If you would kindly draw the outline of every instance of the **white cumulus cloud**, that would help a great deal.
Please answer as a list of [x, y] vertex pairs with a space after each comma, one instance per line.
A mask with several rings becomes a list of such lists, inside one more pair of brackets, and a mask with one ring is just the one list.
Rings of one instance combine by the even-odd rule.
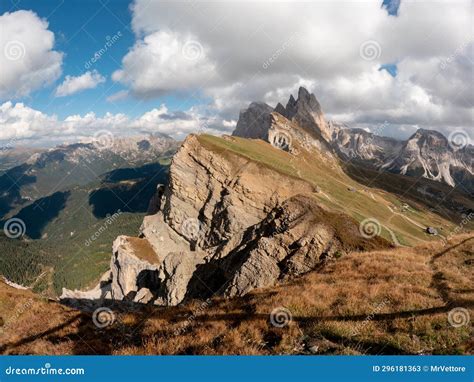
[[[344, 121], [354, 126], [368, 128], [388, 120], [392, 122], [389, 135], [406, 137], [415, 127], [435, 128], [446, 133], [455, 128], [472, 129], [473, 97], [472, 79], [473, 45], [472, 25], [473, 9], [469, 0], [426, 2], [402, 1], [398, 17], [389, 16], [379, 0], [344, 2], [199, 2], [155, 2], [147, 0], [135, 0], [132, 6], [132, 24], [137, 40], [113, 78], [129, 86], [135, 96], [146, 98], [168, 93], [185, 92], [192, 95], [199, 93], [210, 99], [209, 110], [226, 120], [236, 119], [240, 110], [253, 100], [262, 100], [274, 105], [279, 101], [286, 101], [290, 92], [294, 93], [299, 85], [304, 85], [317, 94], [328, 117], [343, 117]], [[200, 53], [195, 60], [186, 60], [181, 51], [188, 40], [195, 41]], [[394, 79], [385, 71], [378, 71], [381, 64], [397, 63], [399, 75]]]
[[132, 135], [147, 133], [160, 133], [167, 134], [177, 139], [183, 139], [187, 134], [198, 131], [214, 134], [219, 133], [219, 127], [225, 125], [230, 127], [235, 125], [235, 121], [227, 121], [201, 114], [199, 110], [192, 108], [186, 111], [171, 111], [164, 105], [150, 110], [135, 118], [131, 118], [125, 114], [121, 113], [114, 114], [109, 112], [100, 117], [93, 112], [82, 115], [71, 115], [61, 120], [55, 115], [49, 115], [27, 106], [22, 103], [13, 103], [9, 101], [0, 105], [0, 142], [5, 143], [13, 142], [26, 144], [45, 145], [86, 140], [91, 137], [98, 131], [107, 130], [117, 136]]
[[204, 48], [198, 40], [193, 36], [165, 30], [166, 31], [157, 31], [148, 35], [143, 39], [138, 41], [128, 54], [123, 59], [123, 68], [113, 73], [112, 79], [129, 85], [134, 93], [142, 97], [158, 96], [168, 92], [193, 89], [200, 86], [207, 81], [211, 81], [215, 73], [215, 66], [209, 61]]
[[57, 97], [61, 97], [71, 95], [87, 89], [92, 89], [96, 87], [101, 83], [103, 83], [107, 80], [95, 70], [93, 71], [88, 71], [81, 75], [76, 77], [67, 75], [64, 80], [56, 89], [55, 94]]
[[48, 22], [40, 18], [32, 11], [21, 10], [10, 13], [4, 13], [0, 18], [0, 99], [16, 98], [28, 95], [32, 92], [55, 81], [61, 75], [63, 54], [54, 50], [55, 35], [48, 28]]

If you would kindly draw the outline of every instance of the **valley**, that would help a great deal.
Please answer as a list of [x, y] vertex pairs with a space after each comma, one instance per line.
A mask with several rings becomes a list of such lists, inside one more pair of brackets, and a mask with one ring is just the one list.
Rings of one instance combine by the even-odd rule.
[[[15, 179], [13, 188], [5, 189], [2, 200], [6, 218], [24, 222], [24, 234], [14, 240], [6, 234], [1, 239], [0, 272], [8, 281], [0, 285], [2, 327], [16, 326], [18, 331], [4, 330], [3, 353], [94, 354], [465, 354], [473, 352], [469, 317], [474, 307], [473, 283], [474, 227], [474, 203], [467, 189], [434, 177], [382, 170], [383, 165], [349, 159], [333, 137], [342, 135], [340, 125], [327, 122], [315, 96], [301, 87], [296, 98], [291, 96], [285, 108], [280, 104], [274, 109], [255, 102], [242, 112], [233, 135], [190, 134], [180, 143], [160, 137], [154, 146], [124, 138], [114, 149], [90, 153], [91, 147], [76, 146], [66, 155], [63, 147], [37, 156], [29, 169], [23, 165], [8, 171], [2, 176]], [[85, 151], [95, 167], [90, 178], [87, 166], [82, 166]], [[54, 180], [61, 184], [51, 192], [41, 191]], [[454, 152], [444, 146], [447, 169]], [[54, 312], [54, 319], [44, 327], [45, 312]], [[28, 319], [33, 313], [39, 317], [38, 324]], [[404, 146], [395, 142], [393, 152]], [[460, 316], [464, 324], [456, 326]]]

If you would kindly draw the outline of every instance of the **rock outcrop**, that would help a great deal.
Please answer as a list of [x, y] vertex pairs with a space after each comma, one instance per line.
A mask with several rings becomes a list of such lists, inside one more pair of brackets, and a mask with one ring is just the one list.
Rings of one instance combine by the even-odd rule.
[[[156, 214], [145, 216], [138, 238], [121, 236], [114, 241], [110, 272], [93, 291], [85, 292], [63, 291], [62, 299], [67, 303], [76, 298], [108, 299], [160, 305], [176, 305], [189, 299], [206, 298], [212, 295], [234, 296], [243, 295], [256, 288], [273, 285], [282, 279], [299, 275], [313, 269], [338, 252], [389, 245], [384, 239], [367, 240], [360, 236], [356, 222], [347, 216], [330, 212], [321, 207], [313, 195], [319, 192], [315, 186], [299, 178], [286, 175], [236, 153], [214, 147], [206, 140], [190, 134], [174, 157], [170, 168], [169, 183], [159, 201], [160, 209]], [[270, 132], [280, 128], [288, 128], [286, 118], [273, 112]], [[291, 134], [301, 134], [292, 150], [306, 150], [304, 145], [305, 131], [296, 129]], [[226, 137], [229, 144], [236, 138]], [[315, 149], [309, 141], [309, 149]], [[267, 150], [276, 150], [268, 145]]]
[[267, 140], [272, 144], [272, 137], [268, 134], [275, 119], [275, 114], [285, 118], [286, 121], [291, 122], [303, 130], [310, 136], [312, 140], [318, 141], [320, 146], [327, 148], [327, 143], [331, 141], [332, 132], [331, 127], [326, 121], [320, 105], [314, 94], [310, 94], [305, 88], [300, 87], [298, 93], [298, 98], [296, 99], [291, 95], [285, 107], [280, 103], [273, 109], [268, 105], [264, 103], [254, 102], [250, 104], [248, 108], [240, 113], [239, 119], [233, 135], [247, 138]]
[[298, 97], [296, 101], [292, 94], [287, 103], [286, 107], [283, 112], [282, 104], [275, 109], [276, 111], [284, 116], [289, 120], [306, 129], [317, 136], [319, 138], [326, 142], [330, 142], [332, 134], [330, 130], [330, 126], [326, 121], [321, 107], [314, 94], [310, 94], [304, 87], [300, 87], [298, 93]]
[[474, 153], [474, 148], [468, 145], [457, 150], [450, 145], [447, 138], [438, 132], [430, 130], [418, 129], [403, 145], [400, 149], [395, 158], [383, 164], [381, 168], [405, 175], [420, 176], [437, 181], [440, 181], [454, 187], [460, 184], [467, 189], [474, 191], [474, 171], [473, 167]]
[[272, 107], [264, 103], [258, 102], [252, 102], [246, 110], [241, 110], [236, 128], [233, 133], [234, 136], [246, 137], [256, 139], [268, 140], [268, 132], [271, 122], [270, 115], [273, 110]]
[[[253, 102], [246, 111], [241, 112], [234, 135], [247, 138], [262, 139], [288, 151], [290, 147], [287, 143], [289, 133], [298, 134], [308, 146], [309, 142], [321, 152], [337, 154], [342, 160], [394, 173], [425, 178], [445, 183], [453, 187], [459, 187], [467, 193], [474, 193], [474, 172], [473, 167], [474, 147], [468, 143], [462, 147], [457, 148], [449, 144], [448, 139], [436, 131], [420, 129], [406, 141], [376, 135], [361, 129], [353, 129], [333, 121], [326, 121], [320, 104], [314, 94], [310, 94], [305, 88], [299, 87], [297, 100], [291, 95], [285, 107], [280, 103], [273, 109], [267, 104]], [[281, 116], [285, 122], [278, 121], [275, 115]], [[275, 135], [276, 130], [285, 132]], [[279, 130], [274, 126], [279, 124]]]

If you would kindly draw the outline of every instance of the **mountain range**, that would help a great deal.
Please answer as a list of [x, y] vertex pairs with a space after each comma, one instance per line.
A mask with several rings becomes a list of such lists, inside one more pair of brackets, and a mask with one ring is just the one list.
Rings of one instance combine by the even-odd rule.
[[[444, 316], [454, 306], [473, 307], [473, 253], [474, 203], [464, 182], [472, 172], [471, 147], [454, 151], [442, 134], [420, 130], [406, 142], [381, 137], [326, 120], [317, 98], [301, 87], [297, 97], [273, 108], [257, 101], [242, 111], [233, 136], [191, 134], [181, 143], [166, 138], [125, 140], [111, 150], [80, 144], [37, 154], [23, 165], [5, 172], [8, 177], [16, 176], [17, 192], [4, 192], [3, 207], [7, 218], [27, 222], [24, 238], [4, 237], [0, 272], [10, 281], [0, 284], [0, 296], [5, 296], [9, 309], [0, 309], [0, 317], [8, 328], [18, 322], [28, 337], [20, 339], [8, 331], [1, 352], [40, 352], [43, 345], [48, 352], [88, 354], [76, 336], [100, 353], [129, 354], [361, 354], [471, 353], [469, 327], [454, 332]], [[54, 311], [54, 322], [40, 328], [22, 315], [19, 320], [11, 320], [12, 300], [31, 301], [35, 312]], [[55, 177], [64, 178], [59, 196], [49, 187]], [[54, 298], [47, 302], [35, 297], [35, 292]], [[99, 177], [87, 177], [91, 163]], [[31, 290], [25, 290], [14, 283], [27, 284]]]
[[[111, 138], [100, 142], [78, 143], [35, 152], [22, 163], [7, 170], [0, 177], [0, 220], [5, 234], [0, 236], [0, 273], [17, 282], [28, 285], [45, 271], [49, 278], [45, 283], [53, 296], [64, 286], [84, 287], [102, 273], [108, 258], [109, 244], [119, 232], [136, 233], [158, 184], [166, 183], [169, 161], [179, 143], [166, 136], [137, 136], [126, 138]], [[113, 227], [106, 223], [114, 215]], [[12, 256], [19, 251], [23, 256]], [[101, 235], [94, 235], [99, 229]]]
[[467, 144], [459, 148], [449, 143], [447, 138], [437, 131], [420, 129], [405, 141], [379, 136], [361, 129], [353, 129], [345, 125], [335, 122], [326, 120], [321, 107], [314, 94], [310, 94], [304, 87], [299, 88], [297, 100], [291, 95], [285, 107], [280, 103], [274, 108], [264, 103], [254, 102], [246, 109], [241, 111], [237, 125], [233, 135], [248, 138], [257, 138], [268, 140], [268, 134], [271, 124], [271, 114], [276, 112], [303, 128], [321, 144], [336, 154], [340, 159], [376, 169], [393, 173], [429, 179], [445, 183], [453, 187], [458, 187], [463, 191], [470, 194], [474, 191], [474, 172], [473, 168], [474, 146]]

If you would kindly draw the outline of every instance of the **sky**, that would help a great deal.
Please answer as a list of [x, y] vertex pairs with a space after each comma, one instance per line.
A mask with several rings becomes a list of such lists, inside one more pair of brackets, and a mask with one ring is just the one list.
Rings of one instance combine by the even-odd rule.
[[303, 85], [315, 94], [328, 118], [383, 135], [406, 139], [419, 128], [438, 130], [447, 136], [460, 131], [469, 139], [474, 138], [473, 4], [470, 0], [438, 1], [376, 0], [271, 2], [267, 1], [211, 2], [196, 0], [169, 1], [153, 0], [1, 0], [0, 5], [0, 142], [4, 145], [48, 146], [60, 143], [87, 140], [105, 131], [118, 135], [162, 133], [181, 139], [191, 132], [204, 131], [216, 134], [229, 133], [234, 129], [240, 111], [253, 101], [263, 101], [273, 106], [283, 103]]

